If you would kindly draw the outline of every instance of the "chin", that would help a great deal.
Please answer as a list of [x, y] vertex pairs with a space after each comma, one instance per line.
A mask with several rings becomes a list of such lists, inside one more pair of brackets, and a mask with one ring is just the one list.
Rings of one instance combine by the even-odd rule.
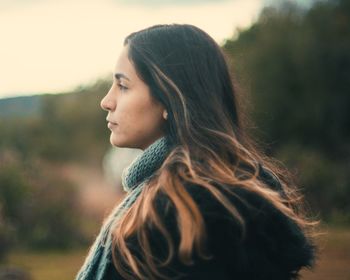
[[111, 145], [115, 146], [116, 147], [123, 148], [125, 147], [125, 143], [122, 141], [112, 133], [110, 137], [110, 141]]
[[133, 146], [131, 142], [126, 139], [120, 138], [122, 137], [117, 137], [113, 132], [110, 137], [110, 142], [113, 146], [121, 148], [137, 148]]

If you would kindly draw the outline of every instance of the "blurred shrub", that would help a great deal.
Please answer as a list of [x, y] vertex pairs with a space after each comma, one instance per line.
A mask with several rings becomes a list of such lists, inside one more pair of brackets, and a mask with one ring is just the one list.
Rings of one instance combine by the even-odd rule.
[[12, 235], [11, 227], [7, 224], [5, 222], [1, 210], [2, 206], [0, 203], [0, 263], [4, 261], [9, 251], [11, 250], [13, 245], [13, 241], [11, 237]]
[[0, 260], [4, 260], [7, 254], [14, 245], [14, 240], [15, 240], [18, 228], [21, 222], [21, 216], [22, 206], [28, 192], [28, 185], [22, 176], [19, 176], [18, 163], [17, 155], [15, 153], [8, 151], [2, 151], [0, 154], [0, 249]]
[[297, 144], [290, 144], [282, 147], [276, 151], [276, 157], [282, 160], [293, 172], [299, 180], [299, 185], [307, 200], [311, 207], [316, 210], [326, 221], [338, 224], [350, 224], [350, 205], [347, 200], [350, 196], [350, 189], [349, 184], [350, 180], [350, 176], [349, 172], [350, 164], [338, 164], [328, 158], [316, 150], [308, 149]]
[[61, 164], [69, 161], [89, 163], [101, 162], [109, 145], [105, 118], [106, 114], [100, 107], [100, 101], [107, 92], [111, 83], [105, 79], [101, 79], [92, 84], [80, 87], [70, 93], [58, 95], [43, 95], [38, 98], [37, 113], [34, 109], [24, 117], [15, 115], [0, 119], [0, 246], [0, 251], [3, 256], [14, 246], [24, 246], [38, 249], [51, 248], [70, 248], [88, 242], [89, 234], [86, 230], [87, 225], [82, 220], [79, 203], [77, 189], [71, 182], [58, 174], [52, 164]]
[[82, 216], [79, 207], [77, 190], [70, 182], [56, 175], [53, 170], [40, 164], [28, 168], [28, 172], [31, 176], [31, 187], [33, 191], [29, 194], [26, 201], [23, 205], [21, 231], [27, 239], [29, 246], [36, 248], [62, 248], [60, 249], [70, 248], [83, 243], [86, 241], [82, 231]]
[[0, 279], [3, 280], [31, 280], [32, 278], [29, 273], [25, 269], [17, 267], [0, 267]]
[[[70, 182], [58, 175], [54, 168], [50, 166], [47, 162], [33, 159], [29, 160], [14, 156], [15, 153], [10, 153], [3, 151], [0, 154], [0, 205], [2, 205], [3, 225], [3, 229], [12, 228], [14, 232], [13, 236], [14, 240], [14, 245], [38, 249], [54, 248], [59, 249], [64, 249], [73, 247], [88, 242], [82, 230], [82, 217], [79, 206], [77, 189]], [[6, 240], [6, 229], [3, 232]]]

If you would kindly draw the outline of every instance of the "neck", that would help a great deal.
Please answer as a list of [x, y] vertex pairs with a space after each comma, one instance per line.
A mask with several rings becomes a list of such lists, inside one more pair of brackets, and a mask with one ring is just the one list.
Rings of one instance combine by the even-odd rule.
[[124, 190], [128, 192], [134, 189], [138, 185], [147, 179], [151, 177], [156, 170], [159, 169], [166, 157], [169, 153], [171, 149], [171, 145], [168, 137], [164, 136], [159, 138], [148, 146], [141, 154], [137, 156], [129, 166], [124, 169], [122, 176], [122, 182]]
[[154, 143], [161, 138], [166, 137], [162, 134], [158, 134], [160, 135], [156, 135], [158, 136], [151, 139], [147, 139], [149, 140], [145, 142], [140, 148], [140, 149], [144, 151], [148, 148]]

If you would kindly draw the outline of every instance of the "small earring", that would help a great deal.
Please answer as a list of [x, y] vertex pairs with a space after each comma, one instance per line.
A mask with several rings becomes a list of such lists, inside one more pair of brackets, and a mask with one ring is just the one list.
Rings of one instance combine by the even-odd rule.
[[165, 109], [163, 113], [163, 117], [166, 121], [168, 117], [168, 113]]

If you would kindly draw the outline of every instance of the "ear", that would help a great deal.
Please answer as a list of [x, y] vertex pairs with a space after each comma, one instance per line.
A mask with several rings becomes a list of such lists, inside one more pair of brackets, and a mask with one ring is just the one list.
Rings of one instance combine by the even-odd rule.
[[168, 117], [168, 113], [167, 110], [164, 110], [163, 113], [163, 117], [166, 121]]

